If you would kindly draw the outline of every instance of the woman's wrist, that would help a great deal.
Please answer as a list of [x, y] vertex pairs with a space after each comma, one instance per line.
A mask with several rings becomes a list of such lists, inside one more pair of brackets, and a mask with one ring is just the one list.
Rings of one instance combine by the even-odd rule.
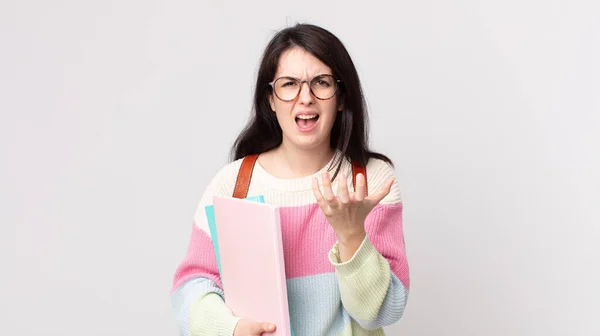
[[337, 234], [338, 240], [338, 249], [340, 261], [342, 263], [350, 260], [362, 244], [366, 236], [366, 232], [363, 228], [359, 230], [355, 230], [351, 232], [346, 232]]

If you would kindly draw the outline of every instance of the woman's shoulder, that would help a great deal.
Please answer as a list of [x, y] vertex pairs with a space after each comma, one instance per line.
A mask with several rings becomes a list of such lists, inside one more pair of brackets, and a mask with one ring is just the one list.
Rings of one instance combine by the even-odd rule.
[[[393, 165], [379, 158], [370, 158], [366, 166], [366, 170], [368, 189], [368, 193], [371, 194], [376, 192], [381, 189], [384, 184], [391, 178], [396, 178], [396, 173]], [[389, 194], [380, 202], [381, 204], [390, 203], [399, 203], [402, 201], [400, 188], [397, 178], [392, 186]]]
[[204, 191], [202, 198], [201, 203], [208, 203], [212, 202], [212, 196], [232, 196], [238, 172], [241, 165], [242, 159], [238, 159], [221, 165], [216, 171], [208, 183]]

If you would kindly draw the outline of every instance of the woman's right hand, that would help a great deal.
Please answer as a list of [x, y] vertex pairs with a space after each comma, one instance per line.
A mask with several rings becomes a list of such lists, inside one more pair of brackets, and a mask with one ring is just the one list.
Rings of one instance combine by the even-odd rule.
[[275, 331], [276, 327], [274, 324], [266, 322], [261, 322], [244, 319], [241, 319], [236, 326], [234, 330], [234, 336], [261, 336], [265, 332], [271, 332]]

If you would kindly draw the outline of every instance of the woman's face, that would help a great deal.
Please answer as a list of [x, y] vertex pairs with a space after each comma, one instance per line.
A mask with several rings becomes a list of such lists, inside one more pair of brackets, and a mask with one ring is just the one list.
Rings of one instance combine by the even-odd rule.
[[[308, 83], [303, 83], [299, 85], [291, 79], [279, 79], [274, 84], [274, 89], [277, 94], [272, 93], [270, 97], [271, 108], [275, 113], [283, 133], [283, 146], [292, 146], [302, 150], [321, 148], [330, 145], [330, 133], [339, 109], [337, 98], [335, 94], [336, 83], [330, 68], [311, 54], [298, 46], [285, 51], [281, 56], [274, 80], [283, 77], [290, 77], [309, 81], [316, 76], [329, 75], [315, 78], [312, 85], [313, 90], [318, 97], [330, 99], [319, 99], [311, 93]], [[299, 87], [301, 92], [295, 95]]]

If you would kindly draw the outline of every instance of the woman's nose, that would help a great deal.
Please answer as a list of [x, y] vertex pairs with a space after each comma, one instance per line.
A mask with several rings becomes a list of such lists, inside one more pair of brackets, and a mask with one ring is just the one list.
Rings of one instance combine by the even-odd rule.
[[311, 92], [309, 84], [305, 82], [301, 84], [300, 89], [299, 98], [302, 103], [307, 104], [311, 103], [315, 100]]

